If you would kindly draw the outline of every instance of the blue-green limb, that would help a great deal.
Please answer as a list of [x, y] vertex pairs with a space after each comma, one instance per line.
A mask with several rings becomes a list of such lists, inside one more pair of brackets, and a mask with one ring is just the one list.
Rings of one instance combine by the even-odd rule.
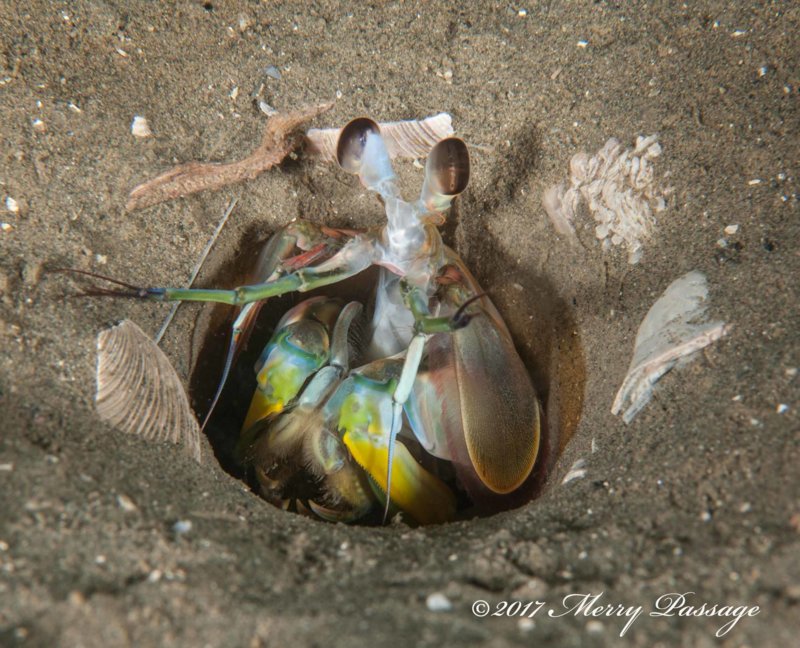
[[296, 291], [304, 292], [342, 281], [364, 270], [373, 263], [374, 244], [370, 239], [352, 239], [337, 254], [318, 266], [299, 269], [279, 278], [261, 283], [243, 286], [228, 290], [220, 289], [185, 288], [148, 288], [141, 291], [144, 297], [160, 301], [178, 301], [209, 302], [240, 306]]
[[428, 297], [424, 290], [418, 287], [410, 285], [405, 281], [401, 281], [401, 287], [405, 304], [412, 314], [415, 321], [415, 332], [424, 334], [445, 333], [452, 332], [467, 326], [473, 315], [467, 312], [469, 305], [483, 297], [483, 294], [475, 295], [463, 303], [451, 316], [431, 316], [428, 304]]

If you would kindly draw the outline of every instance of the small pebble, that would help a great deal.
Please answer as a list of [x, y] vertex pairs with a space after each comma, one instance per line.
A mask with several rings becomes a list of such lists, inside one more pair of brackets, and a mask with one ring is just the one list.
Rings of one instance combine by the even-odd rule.
[[756, 178], [749, 181], [748, 180], [748, 185], [753, 186], [760, 184], [763, 181], [759, 178]]
[[776, 410], [778, 414], [783, 414], [789, 411], [789, 406], [786, 404], [781, 403], [777, 405]]
[[18, 202], [9, 195], [6, 199], [5, 204], [8, 211], [15, 214], [19, 213], [20, 210]]
[[526, 17], [528, 13], [526, 9], [522, 8], [518, 10], [518, 16], [521, 17]]
[[517, 623], [519, 630], [525, 633], [532, 631], [535, 627], [535, 623], [533, 619], [524, 617], [519, 619]]
[[183, 535], [191, 531], [192, 527], [192, 522], [189, 520], [180, 520], [174, 523], [172, 528], [174, 533], [178, 536]]
[[133, 119], [131, 126], [131, 133], [134, 137], [144, 138], [152, 136], [152, 133], [145, 117], [136, 115]]
[[10, 223], [4, 222], [0, 222], [0, 231], [6, 232], [10, 232], [13, 228], [13, 227]]
[[729, 225], [724, 228], [724, 231], [726, 235], [733, 235], [737, 233], [739, 228], [739, 227], [738, 223], [734, 225]]
[[234, 102], [237, 98], [239, 93], [239, 87], [235, 85], [229, 94], [229, 96]]
[[46, 131], [46, 125], [41, 119], [37, 118], [32, 121], [33, 129], [38, 132], [42, 133]]
[[586, 40], [580, 40], [577, 42], [577, 46], [580, 48], [586, 48], [588, 45], [588, 41]]
[[70, 604], [76, 607], [79, 607], [85, 604], [86, 602], [84, 595], [80, 591], [76, 590], [72, 590], [68, 595], [67, 599]]
[[131, 498], [124, 494], [118, 494], [116, 499], [118, 504], [123, 511], [128, 512], [133, 512], [137, 510], [137, 506], [131, 499]]
[[444, 612], [452, 610], [452, 604], [448, 597], [440, 592], [436, 592], [429, 595], [426, 599], [426, 605], [429, 610], [433, 612]]
[[245, 14], [240, 14], [238, 20], [238, 27], [239, 31], [243, 33], [248, 30], [253, 23], [253, 21], [251, 17]]
[[586, 629], [588, 633], [593, 634], [600, 634], [604, 632], [604, 627], [603, 623], [597, 620], [590, 620], [586, 625]]
[[277, 67], [271, 65], [266, 68], [264, 72], [268, 76], [276, 80], [281, 80], [281, 74]]

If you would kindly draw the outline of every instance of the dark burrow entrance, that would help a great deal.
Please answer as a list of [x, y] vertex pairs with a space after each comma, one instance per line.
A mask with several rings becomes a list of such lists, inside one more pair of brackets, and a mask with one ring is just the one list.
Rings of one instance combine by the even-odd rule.
[[[521, 358], [531, 377], [544, 412], [539, 455], [530, 478], [518, 492], [476, 508], [454, 479], [452, 467], [425, 454], [422, 448], [411, 448], [413, 454], [428, 469], [437, 473], [455, 493], [459, 518], [490, 515], [500, 511], [519, 507], [536, 498], [545, 490], [555, 462], [574, 433], [582, 411], [585, 376], [583, 353], [572, 315], [572, 307], [559, 297], [548, 280], [532, 273], [522, 273], [492, 247], [492, 239], [484, 238], [476, 252], [477, 278], [494, 302], [507, 324]], [[303, 293], [272, 299], [261, 311], [254, 332], [237, 360], [205, 431], [219, 463], [229, 474], [246, 482], [256, 492], [260, 491], [252, 469], [243, 465], [237, 447], [243, 421], [256, 386], [254, 367], [282, 314], [315, 293]], [[209, 305], [201, 310], [194, 328], [194, 365], [190, 378], [190, 398], [200, 421], [204, 418], [217, 386], [227, 348], [234, 311], [231, 307]], [[234, 258], [220, 266], [221, 270], [204, 281], [205, 285], [218, 287], [241, 286], [266, 239], [254, 231], [243, 236]], [[348, 301], [367, 302], [378, 272], [370, 269], [347, 281], [319, 292]], [[292, 486], [300, 498], [313, 495], [316, 487], [314, 480], [306, 478]], [[358, 523], [381, 524], [383, 511], [376, 511]], [[509, 294], [524, 293], [524, 300], [509, 300]], [[512, 293], [505, 289], [504, 283], [513, 284]], [[299, 512], [307, 512], [301, 503]]]

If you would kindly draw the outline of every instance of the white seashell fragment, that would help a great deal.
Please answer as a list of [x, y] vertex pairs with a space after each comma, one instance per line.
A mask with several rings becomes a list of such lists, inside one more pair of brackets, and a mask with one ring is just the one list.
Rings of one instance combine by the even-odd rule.
[[433, 612], [444, 612], [451, 611], [453, 607], [452, 603], [446, 595], [440, 592], [435, 592], [427, 596], [426, 601], [426, 607]]
[[542, 203], [557, 232], [575, 237], [574, 223], [581, 198], [585, 200], [590, 213], [596, 222], [595, 235], [601, 242], [604, 252], [615, 246], [625, 245], [628, 252], [628, 263], [638, 263], [643, 251], [643, 241], [649, 237], [655, 224], [653, 212], [662, 212], [666, 207], [665, 196], [669, 191], [656, 188], [653, 161], [662, 153], [656, 135], [637, 138], [634, 148], [625, 150], [617, 139], [611, 137], [593, 157], [583, 152], [575, 153], [570, 162], [570, 181], [568, 190], [563, 183], [550, 187], [543, 194]]
[[581, 458], [575, 461], [570, 468], [568, 472], [564, 477], [561, 482], [562, 485], [578, 479], [584, 478], [587, 473], [585, 460]]
[[629, 423], [650, 400], [656, 382], [675, 366], [688, 360], [688, 356], [717, 340], [727, 333], [730, 327], [722, 322], [700, 322], [707, 310], [708, 290], [705, 276], [697, 271], [692, 271], [673, 282], [651, 308], [640, 325], [635, 342], [633, 358], [626, 376], [610, 410], [617, 415], [624, 409], [622, 416], [625, 423]]
[[19, 213], [20, 209], [18, 202], [11, 196], [7, 196], [5, 201], [6, 209], [10, 212], [15, 214]]
[[124, 494], [121, 493], [117, 495], [117, 502], [119, 506], [124, 512], [129, 513], [134, 512], [138, 510], [138, 508], [131, 498]]
[[276, 109], [263, 100], [260, 100], [258, 104], [259, 108], [265, 115], [270, 116], [276, 115], [278, 112]]
[[167, 358], [154, 342], [133, 322], [126, 320], [116, 326], [102, 331], [98, 336], [96, 409], [100, 417], [121, 430], [149, 440], [182, 443], [187, 452], [199, 463], [201, 459], [200, 427], [191, 409], [181, 381]]
[[[391, 158], [401, 157], [413, 159], [425, 158], [435, 143], [453, 134], [452, 119], [448, 113], [441, 113], [422, 120], [416, 120], [380, 123], [381, 134]], [[330, 129], [310, 129], [306, 134], [309, 144], [307, 152], [325, 162], [335, 162], [337, 143], [341, 129], [332, 128]]]
[[151, 137], [152, 135], [149, 125], [145, 117], [139, 116], [134, 116], [131, 126], [131, 132], [133, 136], [142, 138]]

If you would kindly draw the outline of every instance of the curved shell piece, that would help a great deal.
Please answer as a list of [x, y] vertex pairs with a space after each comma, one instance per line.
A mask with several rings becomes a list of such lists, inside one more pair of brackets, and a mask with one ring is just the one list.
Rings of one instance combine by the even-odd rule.
[[[414, 120], [380, 123], [379, 128], [391, 158], [399, 157], [413, 159], [425, 158], [435, 144], [441, 140], [453, 135], [452, 118], [448, 113], [441, 113], [422, 120]], [[307, 152], [325, 162], [337, 162], [337, 145], [342, 129], [331, 128], [329, 129], [310, 129], [306, 134], [309, 144]]]
[[118, 325], [100, 332], [98, 339], [96, 409], [100, 418], [120, 429], [148, 440], [180, 443], [197, 462], [201, 462], [200, 428], [190, 406], [182, 382], [167, 358], [154, 342], [132, 321], [126, 320]]
[[666, 373], [693, 354], [726, 334], [730, 327], [721, 321], [704, 322], [708, 304], [708, 288], [705, 275], [698, 271], [691, 271], [671, 283], [647, 313], [638, 330], [632, 359], [627, 373], [613, 403], [611, 411], [616, 415], [622, 414], [623, 420], [627, 425], [651, 399], [657, 382]]

